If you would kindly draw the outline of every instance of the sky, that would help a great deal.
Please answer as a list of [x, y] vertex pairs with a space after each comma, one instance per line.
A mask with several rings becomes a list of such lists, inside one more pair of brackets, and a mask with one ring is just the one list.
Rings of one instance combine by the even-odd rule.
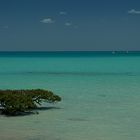
[[140, 50], [140, 0], [0, 0], [0, 51], [111, 51], [136, 50]]

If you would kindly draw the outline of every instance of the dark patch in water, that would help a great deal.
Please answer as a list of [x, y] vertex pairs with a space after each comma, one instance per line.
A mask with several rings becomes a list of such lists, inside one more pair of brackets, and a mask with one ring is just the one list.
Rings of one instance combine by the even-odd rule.
[[8, 115], [2, 114], [3, 107], [2, 109], [0, 105], [0, 115], [3, 115], [7, 117], [21, 117], [29, 115], [32, 115], [39, 114], [38, 110], [39, 111], [51, 110], [58, 109], [62, 109], [59, 107], [52, 107], [54, 106], [46, 107], [38, 107], [37, 109], [33, 109], [33, 111], [31, 112], [25, 111], [27, 112], [19, 112], [19, 113], [15, 115], [10, 115], [12, 116]]
[[89, 121], [87, 119], [79, 118], [70, 118], [67, 120], [72, 121], [76, 121], [74, 122], [78, 121], [76, 122], [83, 121]]
[[36, 136], [32, 136], [25, 138], [28, 140], [61, 140], [61, 138], [49, 138], [51, 137], [47, 138], [46, 137], [42, 135], [38, 135]]
[[36, 109], [33, 110], [40, 110], [38, 111], [43, 110], [51, 110], [58, 109], [62, 109], [59, 107], [39, 107]]
[[22, 75], [20, 74], [25, 75], [56, 75], [60, 76], [58, 75], [63, 76], [135, 76], [140, 75], [140, 73], [124, 72], [116, 73], [118, 72], [80, 72], [76, 71], [70, 72], [60, 72], [62, 71], [58, 72], [54, 72], [40, 71], [30, 71], [26, 72], [8, 72], [4, 73], [6, 72], [2, 72], [0, 73], [1, 75], [5, 74], [8, 75], [6, 74], [11, 75]]
[[45, 140], [45, 137], [43, 136], [40, 135], [36, 136], [28, 137], [27, 140]]
[[3, 115], [7, 117], [22, 117], [30, 115], [38, 114], [38, 112], [27, 112], [29, 111], [23, 112], [18, 112], [17, 114], [13, 115], [6, 115], [2, 113], [2, 110], [4, 109], [0, 109], [0, 115]]
[[101, 94], [98, 96], [102, 97], [106, 97], [106, 95], [105, 94]]

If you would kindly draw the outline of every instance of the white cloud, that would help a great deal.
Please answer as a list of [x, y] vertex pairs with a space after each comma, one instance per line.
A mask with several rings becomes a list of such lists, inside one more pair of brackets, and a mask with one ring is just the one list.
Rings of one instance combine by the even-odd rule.
[[69, 22], [67, 22], [66, 21], [65, 26], [71, 26], [73, 24]]
[[62, 11], [58, 14], [62, 15], [66, 15], [68, 13], [64, 11]]
[[42, 19], [40, 22], [47, 24], [51, 24], [55, 22], [52, 18], [45, 18], [46, 19]]
[[134, 10], [136, 9], [132, 9], [128, 11], [128, 14], [140, 14], [140, 11]]

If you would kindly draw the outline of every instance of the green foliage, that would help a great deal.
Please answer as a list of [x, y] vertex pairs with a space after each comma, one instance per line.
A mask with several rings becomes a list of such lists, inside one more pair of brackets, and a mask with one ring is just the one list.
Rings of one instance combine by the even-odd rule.
[[61, 101], [61, 98], [59, 96], [55, 95], [50, 91], [38, 89], [35, 89], [31, 90], [0, 90], [0, 104], [2, 109], [2, 113], [9, 115], [15, 115], [29, 111], [38, 107], [38, 105], [41, 105], [43, 101], [44, 102], [53, 103]]

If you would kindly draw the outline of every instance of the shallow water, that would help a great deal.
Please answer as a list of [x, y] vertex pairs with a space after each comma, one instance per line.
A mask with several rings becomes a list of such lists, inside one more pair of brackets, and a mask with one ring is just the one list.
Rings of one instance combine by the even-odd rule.
[[43, 54], [43, 58], [40, 54], [31, 55], [29, 52], [28, 55], [24, 54], [20, 55], [15, 54], [13, 55], [2, 54], [0, 58], [0, 88], [4, 89], [42, 88], [51, 90], [62, 97], [62, 102], [54, 105], [47, 105], [55, 108], [46, 110], [46, 109], [39, 110], [39, 115], [34, 115], [15, 117], [10, 117], [0, 116], [0, 139], [5, 140], [9, 140], [11, 139], [18, 140], [86, 140], [136, 140], [140, 140], [140, 85], [139, 87], [140, 79], [140, 54], [135, 55], [115, 55], [115, 56], [102, 54], [98, 55], [92, 54], [80, 54], [76, 55], [69, 54], [68, 56], [63, 54], [63, 57], [60, 55]]

